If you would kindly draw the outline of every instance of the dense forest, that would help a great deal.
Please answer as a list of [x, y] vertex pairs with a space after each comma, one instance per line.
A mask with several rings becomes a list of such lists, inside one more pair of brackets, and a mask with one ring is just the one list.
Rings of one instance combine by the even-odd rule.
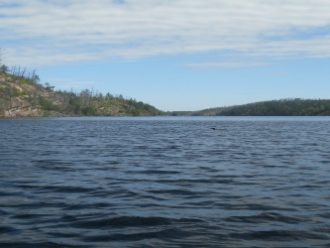
[[330, 100], [324, 100], [320, 99], [316, 100], [304, 99], [296, 99], [288, 99], [268, 101], [247, 104], [245, 105], [217, 108], [208, 109], [200, 111], [192, 112], [191, 111], [190, 115], [203, 116], [330, 116]]
[[149, 116], [162, 114], [163, 113], [151, 105], [132, 99], [125, 99], [122, 95], [116, 96], [109, 93], [105, 94], [98, 93], [92, 90], [84, 90], [78, 93], [55, 90], [48, 82], [44, 85], [40, 84], [38, 75], [34, 72], [28, 72], [24, 69], [18, 68], [13, 68], [10, 70], [3, 64], [0, 68], [0, 117], [15, 117], [38, 116]]

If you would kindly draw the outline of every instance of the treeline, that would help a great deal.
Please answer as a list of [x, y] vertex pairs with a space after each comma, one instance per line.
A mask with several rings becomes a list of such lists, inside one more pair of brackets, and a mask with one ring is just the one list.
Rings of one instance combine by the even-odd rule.
[[29, 80], [36, 83], [39, 82], [40, 79], [35, 70], [29, 71], [26, 67], [14, 66], [10, 68], [9, 67], [5, 65], [0, 63], [0, 73], [5, 73], [16, 77], [24, 80]]
[[57, 98], [56, 100], [62, 104], [56, 105], [51, 103], [49, 100], [45, 99], [40, 103], [44, 110], [61, 112], [75, 115], [92, 116], [105, 116], [130, 115], [134, 116], [147, 115], [158, 115], [162, 113], [154, 107], [150, 105], [134, 99], [127, 99], [122, 96], [123, 95], [115, 96], [109, 93], [105, 94], [95, 92], [87, 89], [77, 93], [62, 91], [52, 91], [48, 86], [48, 90]]
[[228, 107], [208, 109], [200, 111], [194, 112], [193, 111], [192, 115], [214, 116], [330, 116], [330, 100], [317, 99], [313, 100], [309, 99], [301, 99], [297, 98], [295, 99], [288, 99], [268, 101], [254, 103], [243, 105]]

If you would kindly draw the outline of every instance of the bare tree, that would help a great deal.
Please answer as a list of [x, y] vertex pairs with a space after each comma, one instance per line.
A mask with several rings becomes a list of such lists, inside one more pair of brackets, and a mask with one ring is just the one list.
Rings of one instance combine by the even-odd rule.
[[0, 47], [0, 67], [2, 64], [2, 49]]

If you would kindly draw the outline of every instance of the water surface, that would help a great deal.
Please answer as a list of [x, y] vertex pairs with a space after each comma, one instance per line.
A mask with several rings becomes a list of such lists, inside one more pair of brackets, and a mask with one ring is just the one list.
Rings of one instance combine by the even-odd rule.
[[260, 118], [246, 117], [242, 118], [72, 118], [5, 120], [0, 121], [0, 247], [330, 247], [330, 118], [303, 118]]

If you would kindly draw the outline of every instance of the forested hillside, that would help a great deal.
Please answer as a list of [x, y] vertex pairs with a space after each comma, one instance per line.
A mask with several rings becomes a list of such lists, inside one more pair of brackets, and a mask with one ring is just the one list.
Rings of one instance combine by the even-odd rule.
[[294, 99], [285, 99], [281, 100], [267, 101], [254, 103], [243, 105], [227, 107], [217, 108], [213, 108], [200, 111], [192, 112], [191, 115], [206, 116], [330, 116], [330, 100], [321, 100], [323, 99], [316, 100]]
[[66, 116], [144, 116], [159, 115], [163, 113], [151, 105], [131, 99], [126, 99], [121, 96], [114, 96], [109, 93], [105, 95], [88, 90], [77, 93], [62, 91], [55, 91], [53, 87], [48, 84], [42, 86], [39, 82], [39, 77], [34, 73], [26, 74], [20, 71], [20, 73], [9, 73], [7, 67], [2, 66], [0, 70], [0, 117], [11, 117]]

